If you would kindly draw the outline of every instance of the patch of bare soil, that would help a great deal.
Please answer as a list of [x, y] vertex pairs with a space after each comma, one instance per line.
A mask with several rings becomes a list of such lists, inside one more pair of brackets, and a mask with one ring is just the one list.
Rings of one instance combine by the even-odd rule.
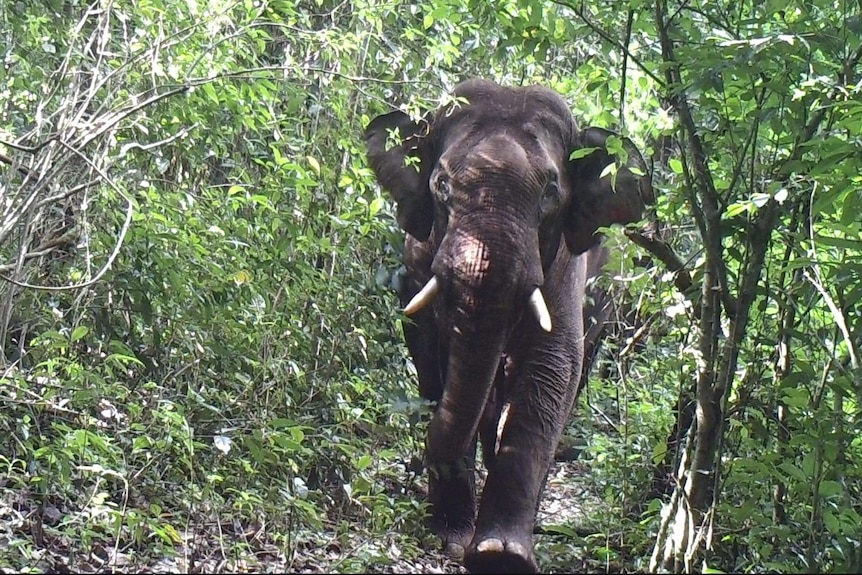
[[589, 520], [601, 503], [599, 497], [590, 490], [588, 485], [581, 478], [590, 472], [588, 466], [578, 461], [555, 462], [550, 471], [537, 518], [537, 523], [540, 527], [547, 525], [567, 525], [577, 531], [591, 531]]

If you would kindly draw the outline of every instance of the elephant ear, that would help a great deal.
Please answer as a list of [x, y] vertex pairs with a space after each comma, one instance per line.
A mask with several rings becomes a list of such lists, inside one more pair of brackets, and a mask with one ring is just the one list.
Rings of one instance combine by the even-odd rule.
[[401, 228], [419, 240], [425, 240], [429, 236], [433, 218], [433, 206], [428, 183], [427, 162], [424, 151], [427, 146], [426, 140], [431, 124], [426, 120], [416, 122], [400, 110], [374, 118], [365, 129], [365, 137], [368, 161], [380, 185], [391, 194], [397, 203], [396, 218]]
[[601, 237], [595, 232], [601, 227], [606, 227], [614, 223], [625, 224], [637, 221], [641, 218], [645, 205], [654, 203], [654, 196], [646, 165], [640, 153], [631, 141], [626, 138], [621, 138], [627, 157], [626, 163], [618, 168], [615, 177], [606, 168], [614, 162], [614, 158], [607, 150], [608, 139], [617, 135], [601, 128], [591, 127], [577, 133], [569, 165], [569, 175], [572, 188], [572, 200], [570, 210], [564, 226], [564, 236], [568, 247], [573, 254], [581, 254], [597, 244]]

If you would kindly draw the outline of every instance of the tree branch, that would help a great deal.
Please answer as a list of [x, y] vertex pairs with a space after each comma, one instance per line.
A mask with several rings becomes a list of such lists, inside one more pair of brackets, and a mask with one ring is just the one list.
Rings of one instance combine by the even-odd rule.
[[17, 281], [4, 275], [0, 274], [0, 279], [19, 287], [53, 292], [76, 290], [91, 286], [98, 282], [105, 273], [110, 269], [120, 250], [131, 223], [134, 209], [134, 205], [131, 198], [122, 191], [107, 175], [104, 171], [87, 158], [78, 150], [67, 145], [63, 144], [68, 150], [82, 159], [108, 183], [120, 197], [126, 201], [126, 215], [115, 245], [106, 262], [91, 280], [79, 284], [68, 286], [47, 286], [35, 285]]
[[[703, 220], [699, 223], [704, 233], [703, 241], [708, 255], [708, 264], [714, 266], [716, 279], [720, 291], [719, 295], [725, 310], [730, 318], [736, 314], [737, 305], [730, 291], [723, 255], [722, 237], [720, 229], [721, 212], [718, 202], [718, 197], [710, 171], [704, 148], [696, 127], [685, 93], [682, 89], [682, 81], [679, 65], [675, 58], [673, 44], [669, 34], [660, 4], [656, 11], [656, 23], [660, 41], [663, 59], [668, 64], [666, 71], [668, 91], [667, 98], [678, 114], [693, 157], [695, 178], [695, 184], [698, 189]], [[693, 213], [698, 219], [698, 211]]]
[[684, 263], [673, 250], [668, 243], [658, 239], [648, 237], [642, 233], [637, 231], [625, 230], [624, 233], [629, 240], [646, 250], [664, 264], [667, 269], [674, 273], [674, 284], [679, 291], [684, 295], [689, 294], [692, 287], [692, 282], [691, 277]]
[[603, 39], [613, 45], [623, 53], [628, 58], [633, 62], [660, 87], [665, 88], [665, 82], [650, 69], [645, 66], [640, 60], [629, 51], [627, 46], [624, 45], [616, 38], [602, 29], [588, 18], [582, 9], [562, 0], [550, 0], [555, 4], [562, 6], [571, 10], [592, 30]]

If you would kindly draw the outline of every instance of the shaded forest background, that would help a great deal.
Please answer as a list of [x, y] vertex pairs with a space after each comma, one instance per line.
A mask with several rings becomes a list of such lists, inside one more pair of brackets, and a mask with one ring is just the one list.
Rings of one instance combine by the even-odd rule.
[[[641, 226], [607, 233], [613, 256], [601, 285], [614, 292], [618, 311], [564, 441], [578, 454], [582, 472], [567, 476], [595, 501], [583, 523], [543, 521], [536, 553], [545, 570], [756, 572], [844, 572], [862, 567], [862, 441], [860, 433], [862, 318], [862, 3], [850, 0], [615, 1], [589, 4], [572, 0], [285, 0], [113, 1], [21, 0], [0, 3], [0, 570], [4, 571], [295, 570], [315, 572], [455, 569], [452, 565], [424, 563], [422, 439], [430, 411], [415, 392], [392, 287], [400, 280], [400, 236], [390, 198], [381, 195], [365, 162], [362, 130], [370, 118], [398, 106], [415, 113], [434, 106], [458, 81], [478, 75], [514, 85], [540, 82], [561, 92], [583, 124], [610, 128], [633, 138], [651, 165], [658, 202]], [[562, 506], [579, 506], [585, 496], [559, 500]]]

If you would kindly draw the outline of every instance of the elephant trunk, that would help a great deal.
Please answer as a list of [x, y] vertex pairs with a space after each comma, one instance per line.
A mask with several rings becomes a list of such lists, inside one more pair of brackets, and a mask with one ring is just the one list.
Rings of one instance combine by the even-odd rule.
[[432, 267], [434, 278], [422, 291], [427, 295], [440, 297], [449, 323], [442, 327], [448, 332], [449, 358], [446, 383], [436, 414], [429, 427], [428, 456], [430, 461], [451, 461], [470, 452], [479, 422], [494, 380], [510, 329], [524, 307], [536, 310], [538, 325], [549, 331], [551, 319], [539, 288], [543, 282], [537, 238], [525, 238], [510, 221], [505, 233], [500, 233], [501, 224], [493, 225], [493, 219], [486, 216], [480, 234], [466, 231], [480, 229], [476, 227], [450, 227], [439, 248]]
[[430, 422], [428, 431], [427, 454], [431, 463], [454, 461], [470, 453], [481, 416], [488, 398], [499, 363], [504, 341], [500, 334], [488, 334], [484, 337], [477, 333], [469, 334], [455, 333], [450, 340], [450, 356], [446, 384], [434, 418]]

